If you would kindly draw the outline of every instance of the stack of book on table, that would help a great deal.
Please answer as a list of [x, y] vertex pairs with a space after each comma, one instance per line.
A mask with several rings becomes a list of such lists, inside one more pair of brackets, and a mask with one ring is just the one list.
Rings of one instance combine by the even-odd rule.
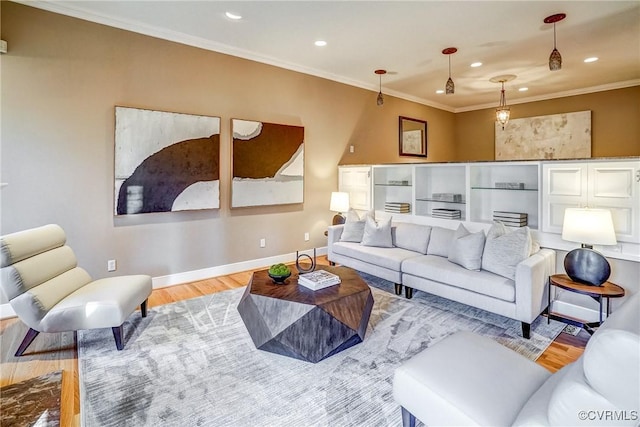
[[410, 213], [410, 205], [409, 203], [399, 202], [385, 202], [385, 209], [383, 209], [387, 212], [398, 213]]
[[528, 225], [528, 214], [526, 213], [513, 212], [501, 211], [493, 211], [493, 220], [502, 222], [505, 225], [515, 227], [522, 227]]
[[341, 283], [340, 277], [334, 274], [324, 270], [318, 270], [308, 273], [300, 274], [298, 278], [298, 283], [301, 285], [313, 290], [317, 290], [336, 285]]
[[461, 211], [457, 209], [435, 208], [433, 209], [432, 210], [432, 217], [436, 218], [453, 219], [461, 219]]

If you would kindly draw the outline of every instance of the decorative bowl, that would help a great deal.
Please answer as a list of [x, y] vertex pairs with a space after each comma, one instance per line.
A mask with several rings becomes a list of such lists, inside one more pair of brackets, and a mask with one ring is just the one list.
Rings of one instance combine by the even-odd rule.
[[287, 274], [281, 275], [274, 275], [270, 273], [268, 273], [269, 277], [273, 280], [274, 283], [279, 284], [283, 284], [287, 278], [291, 276], [291, 272], [290, 270]]

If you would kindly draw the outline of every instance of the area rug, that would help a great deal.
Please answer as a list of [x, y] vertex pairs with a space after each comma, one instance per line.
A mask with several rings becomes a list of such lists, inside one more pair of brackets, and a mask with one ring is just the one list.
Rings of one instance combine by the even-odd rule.
[[0, 388], [0, 425], [6, 427], [13, 426], [18, 427], [26, 426], [49, 427], [56, 427], [60, 425], [60, 410], [62, 371], [56, 371], [51, 373], [36, 377]]
[[401, 426], [400, 410], [392, 395], [392, 382], [394, 369], [410, 357], [456, 331], [465, 330], [491, 337], [534, 361], [564, 328], [562, 323], [539, 318], [532, 326], [531, 340], [520, 337], [520, 322], [417, 291], [411, 301], [394, 295], [392, 283], [362, 275], [372, 287], [375, 302], [364, 342], [315, 364], [257, 350], [248, 334], [236, 308], [244, 288], [151, 308], [147, 318], [133, 315], [130, 323], [125, 324], [125, 349], [116, 351], [110, 329], [78, 332], [78, 353], [80, 374], [81, 416], [83, 426], [363, 426]]

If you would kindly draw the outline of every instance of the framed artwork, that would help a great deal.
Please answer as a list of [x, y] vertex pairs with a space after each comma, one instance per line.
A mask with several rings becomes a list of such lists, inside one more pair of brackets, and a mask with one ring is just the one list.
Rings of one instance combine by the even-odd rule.
[[427, 122], [422, 120], [399, 116], [399, 152], [400, 156], [410, 156], [427, 157]]
[[241, 207], [275, 205], [303, 203], [304, 193], [304, 127], [267, 123], [232, 118], [232, 187], [231, 208]]
[[121, 107], [115, 107], [115, 215], [121, 215], [219, 208], [220, 117], [213, 117]]
[[591, 111], [583, 111], [581, 112], [567, 113], [510, 120], [503, 131], [501, 126], [497, 121], [495, 127], [495, 160], [530, 160], [591, 158]]

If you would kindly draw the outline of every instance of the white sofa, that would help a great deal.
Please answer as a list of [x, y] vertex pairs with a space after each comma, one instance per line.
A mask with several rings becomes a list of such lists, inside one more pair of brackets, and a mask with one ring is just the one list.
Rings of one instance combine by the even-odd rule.
[[[344, 241], [343, 233], [348, 224], [330, 226], [328, 232], [328, 258], [330, 262], [341, 264], [396, 283], [396, 293], [400, 294], [404, 286], [406, 298], [411, 298], [414, 289], [437, 295], [521, 321], [523, 336], [529, 339], [531, 322], [547, 307], [548, 277], [555, 272], [555, 252], [549, 249], [527, 248], [520, 258], [511, 256], [518, 250], [508, 248], [507, 254], [498, 253], [499, 265], [485, 266], [485, 260], [477, 257], [487, 256], [489, 243], [500, 241], [491, 239], [492, 231], [487, 234], [487, 242], [483, 233], [468, 233], [437, 227], [405, 223], [396, 223], [391, 227], [391, 247], [370, 246], [352, 237]], [[469, 260], [460, 255], [475, 246], [481, 252], [471, 257], [471, 265], [467, 265]], [[509, 239], [517, 234], [502, 231], [501, 239]]]
[[640, 426], [640, 292], [631, 297], [609, 317], [590, 339], [581, 358], [553, 374], [532, 361], [488, 338], [465, 332], [459, 332], [424, 350], [396, 369], [393, 384], [393, 397], [402, 407], [403, 427], [413, 427], [417, 418], [426, 425], [557, 426], [605, 426]]

